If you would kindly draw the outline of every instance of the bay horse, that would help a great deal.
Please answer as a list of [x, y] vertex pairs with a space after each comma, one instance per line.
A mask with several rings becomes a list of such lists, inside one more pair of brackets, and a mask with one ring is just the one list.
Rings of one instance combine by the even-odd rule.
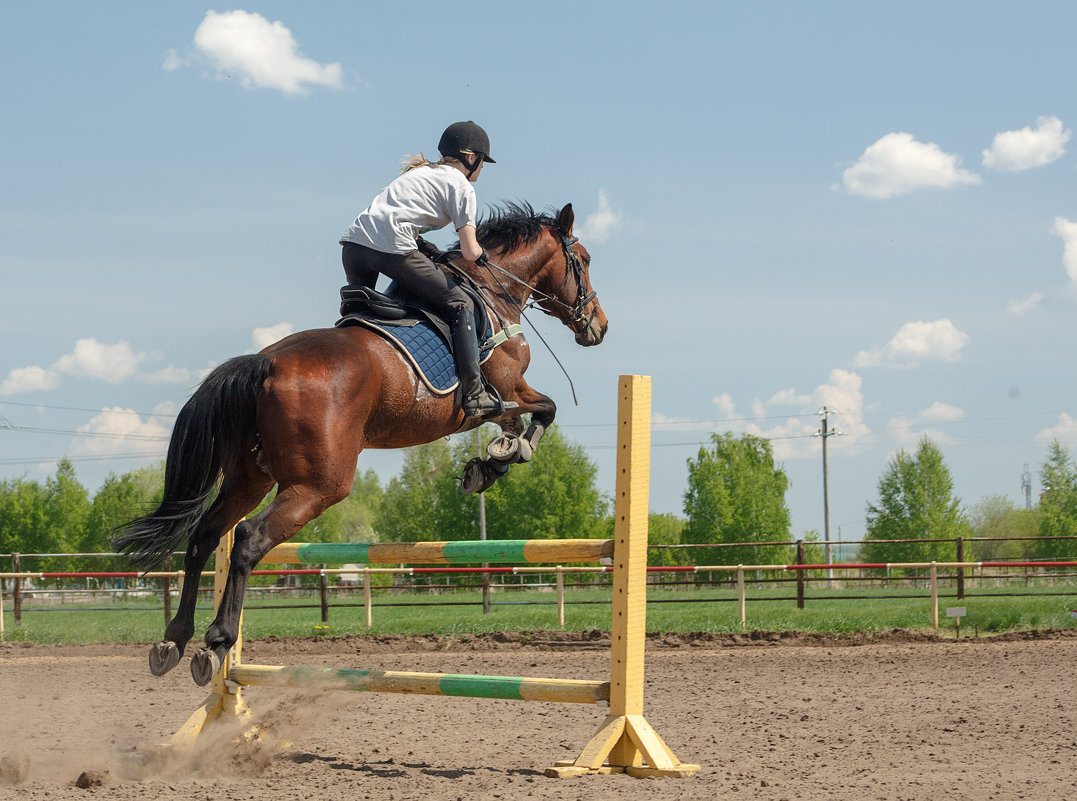
[[[523, 376], [531, 357], [526, 339], [516, 335], [496, 348], [484, 366], [484, 374], [506, 403], [507, 412], [492, 419], [464, 418], [459, 391], [441, 397], [430, 391], [391, 342], [366, 327], [354, 326], [297, 332], [255, 354], [236, 357], [218, 366], [205, 378], [178, 414], [167, 451], [163, 499], [156, 510], [123, 526], [113, 545], [140, 569], [149, 570], [186, 544], [183, 585], [178, 610], [149, 654], [150, 672], [162, 676], [178, 664], [193, 631], [199, 576], [224, 533], [236, 527], [227, 584], [215, 618], [205, 634], [205, 645], [192, 657], [191, 672], [198, 685], [209, 683], [236, 641], [245, 590], [251, 571], [272, 548], [292, 537], [307, 523], [350, 494], [359, 454], [364, 448], [401, 448], [423, 444], [491, 421], [499, 426], [517, 461], [527, 459], [556, 416], [554, 401], [530, 387]], [[572, 234], [574, 214], [570, 203], [555, 214], [538, 214], [527, 204], [506, 204], [480, 223], [476, 236], [491, 256], [488, 263], [459, 262], [458, 266], [483, 288], [484, 299], [502, 321], [518, 325], [524, 308], [533, 304], [571, 328], [579, 345], [592, 346], [602, 343], [608, 324], [589, 279], [590, 255]], [[500, 464], [470, 464], [464, 491], [482, 491], [506, 469]], [[269, 506], [249, 519], [244, 519], [277, 485], [278, 491]], [[523, 414], [532, 415], [525, 431]]]

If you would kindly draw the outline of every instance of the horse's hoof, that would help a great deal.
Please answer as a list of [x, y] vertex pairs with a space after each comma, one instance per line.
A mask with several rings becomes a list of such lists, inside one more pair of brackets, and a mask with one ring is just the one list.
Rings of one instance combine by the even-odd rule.
[[519, 453], [521, 438], [502, 434], [490, 441], [487, 447], [487, 452], [491, 458], [497, 461], [509, 463], [517, 461], [517, 454]]
[[149, 666], [153, 676], [163, 676], [178, 664], [181, 657], [181, 653], [175, 643], [168, 641], [161, 641], [154, 644], [151, 648], [149, 656]]
[[474, 494], [484, 491], [487, 486], [485, 473], [482, 460], [477, 457], [473, 457], [465, 466], [461, 484], [462, 493], [466, 495]]
[[193, 679], [198, 686], [204, 686], [210, 682], [221, 667], [221, 660], [214, 651], [207, 648], [201, 648], [191, 659], [191, 671]]

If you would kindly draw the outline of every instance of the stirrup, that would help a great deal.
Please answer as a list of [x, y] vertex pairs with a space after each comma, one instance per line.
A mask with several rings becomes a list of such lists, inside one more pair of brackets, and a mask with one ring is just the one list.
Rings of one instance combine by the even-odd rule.
[[464, 399], [462, 404], [465, 417], [484, 417], [496, 414], [502, 414], [505, 410], [505, 405], [500, 398], [483, 389], [478, 393]]

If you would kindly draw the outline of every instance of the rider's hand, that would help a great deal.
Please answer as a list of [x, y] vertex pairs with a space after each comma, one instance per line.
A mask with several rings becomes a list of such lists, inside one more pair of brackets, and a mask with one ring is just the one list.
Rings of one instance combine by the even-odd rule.
[[442, 261], [445, 257], [446, 253], [433, 244], [424, 239], [421, 236], [416, 238], [417, 249], [425, 256], [435, 263]]

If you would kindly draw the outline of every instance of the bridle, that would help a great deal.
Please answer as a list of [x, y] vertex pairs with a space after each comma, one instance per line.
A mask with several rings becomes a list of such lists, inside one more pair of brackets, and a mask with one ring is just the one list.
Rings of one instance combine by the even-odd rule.
[[[516, 302], [521, 312], [525, 312], [528, 308], [535, 307], [547, 315], [557, 317], [574, 330], [582, 331], [590, 326], [598, 310], [598, 304], [595, 304], [590, 313], [586, 314], [586, 307], [597, 295], [596, 291], [584, 292], [584, 277], [587, 269], [573, 247], [580, 240], [576, 237], [566, 235], [558, 229], [562, 250], [566, 263], [565, 273], [561, 282], [551, 294], [546, 293], [520, 279], [487, 259], [476, 262], [489, 270], [496, 272], [527, 288], [532, 298], [525, 303]], [[570, 276], [574, 277], [577, 286], [576, 299], [571, 305], [563, 301], [557, 296], [566, 285]], [[546, 307], [551, 305], [564, 311], [564, 317]]]
[[[564, 277], [553, 293], [559, 293], [566, 285], [571, 274], [577, 283], [576, 300], [571, 306], [552, 294], [548, 294], [489, 261], [484, 255], [475, 263], [487, 270], [505, 298], [509, 299], [519, 310], [521, 319], [526, 320], [561, 368], [568, 380], [574, 402], [578, 405], [574, 385], [567, 371], [539, 330], [526, 316], [526, 309], [536, 307], [545, 314], [558, 318], [577, 334], [581, 334], [591, 326], [599, 307], [597, 301], [588, 316], [585, 308], [598, 294], [593, 290], [587, 294], [584, 289], [584, 278], [587, 268], [572, 247], [579, 241], [577, 237], [569, 236], [557, 228], [566, 265]], [[517, 301], [508, 291], [496, 272], [529, 290], [530, 298], [527, 302]], [[560, 317], [556, 312], [546, 308], [547, 304], [565, 310], [565, 317]]]

